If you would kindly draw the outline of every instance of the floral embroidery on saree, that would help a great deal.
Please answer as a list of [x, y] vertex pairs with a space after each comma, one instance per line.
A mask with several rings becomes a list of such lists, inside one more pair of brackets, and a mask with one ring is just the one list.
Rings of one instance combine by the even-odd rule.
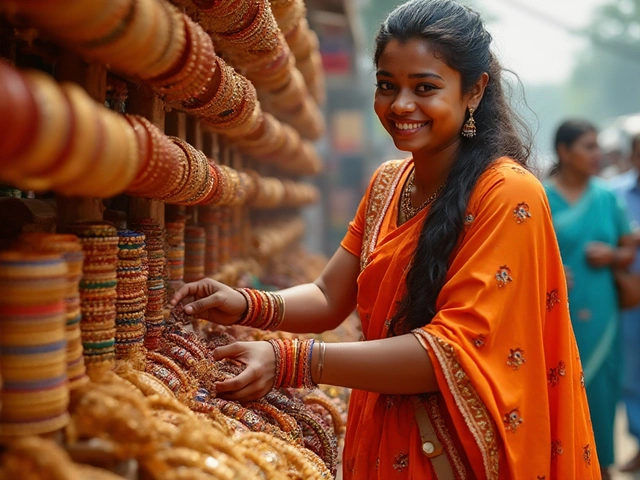
[[499, 451], [497, 443], [497, 434], [493, 420], [459, 361], [452, 346], [445, 341], [428, 333], [422, 329], [417, 329], [412, 332], [428, 343], [437, 358], [457, 406], [477, 444], [483, 458], [483, 463], [487, 480], [499, 479]]

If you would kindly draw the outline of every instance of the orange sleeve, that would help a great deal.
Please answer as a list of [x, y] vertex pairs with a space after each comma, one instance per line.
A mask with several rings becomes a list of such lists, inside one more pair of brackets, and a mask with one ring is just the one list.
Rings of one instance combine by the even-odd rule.
[[[581, 369], [568, 312], [566, 283], [544, 189], [533, 175], [508, 162], [492, 168], [483, 176], [472, 196], [466, 218], [466, 231], [452, 259], [446, 282], [438, 298], [435, 316], [430, 324], [414, 332], [430, 355], [443, 396], [477, 478], [535, 478], [591, 478], [591, 468], [580, 462], [581, 452], [565, 449], [565, 477], [551, 461], [551, 441], [562, 438], [569, 444], [590, 444], [591, 438], [585, 395], [580, 386]], [[549, 389], [548, 372], [549, 367], [562, 368], [561, 386]]]

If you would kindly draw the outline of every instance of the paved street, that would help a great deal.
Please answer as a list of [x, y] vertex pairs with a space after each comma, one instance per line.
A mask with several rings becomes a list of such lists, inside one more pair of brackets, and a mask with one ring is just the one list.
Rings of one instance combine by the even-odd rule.
[[[637, 445], [634, 439], [628, 435], [626, 428], [626, 419], [623, 408], [620, 408], [618, 414], [616, 424], [616, 464], [621, 465], [632, 458], [636, 451]], [[625, 474], [613, 471], [613, 480], [640, 480], [640, 473], [636, 473], [635, 475]]]

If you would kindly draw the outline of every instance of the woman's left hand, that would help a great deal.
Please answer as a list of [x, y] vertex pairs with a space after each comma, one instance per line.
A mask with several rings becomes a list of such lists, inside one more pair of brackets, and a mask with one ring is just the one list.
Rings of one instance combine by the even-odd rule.
[[216, 383], [216, 389], [219, 396], [224, 399], [245, 402], [258, 400], [272, 390], [275, 382], [276, 360], [272, 345], [265, 341], [255, 341], [253, 342], [238, 342], [225, 346], [217, 347], [214, 351], [214, 360], [221, 360], [225, 358], [231, 358], [246, 365], [245, 370], [236, 377]]
[[604, 267], [612, 265], [615, 261], [616, 257], [616, 249], [606, 243], [600, 242], [590, 242], [586, 248], [586, 256], [589, 264], [594, 267]]

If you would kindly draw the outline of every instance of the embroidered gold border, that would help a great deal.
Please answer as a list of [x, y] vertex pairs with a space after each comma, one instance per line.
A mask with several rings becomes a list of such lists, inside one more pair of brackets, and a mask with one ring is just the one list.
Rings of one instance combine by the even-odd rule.
[[405, 160], [392, 160], [387, 162], [380, 168], [372, 186], [366, 208], [365, 219], [365, 224], [361, 252], [360, 265], [362, 271], [367, 266], [371, 253], [375, 250], [381, 225], [385, 215], [391, 203], [395, 191], [404, 171], [411, 161], [407, 159]]
[[460, 363], [452, 346], [445, 341], [421, 329], [417, 329], [412, 332], [421, 340], [425, 340], [433, 350], [443, 372], [450, 390], [456, 402], [457, 406], [474, 438], [483, 458], [483, 463], [487, 480], [497, 480], [499, 476], [499, 451], [497, 445], [497, 436], [492, 419], [485, 406]]
[[443, 419], [438, 400], [438, 396], [434, 394], [427, 397], [426, 402], [428, 406], [428, 412], [433, 424], [437, 431], [438, 437], [442, 440], [446, 453], [449, 458], [451, 465], [455, 468], [457, 475], [456, 479], [465, 480], [467, 477], [466, 469], [459, 453], [452, 439], [448, 428]]

